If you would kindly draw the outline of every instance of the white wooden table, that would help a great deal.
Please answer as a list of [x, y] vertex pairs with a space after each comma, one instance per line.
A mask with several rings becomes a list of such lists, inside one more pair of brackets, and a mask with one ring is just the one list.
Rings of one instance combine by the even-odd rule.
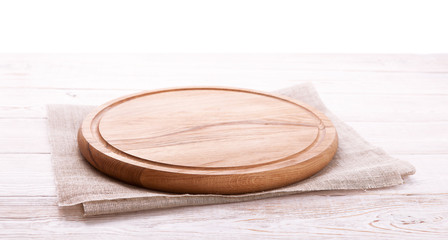
[[[245, 238], [326, 239], [332, 238], [365, 239], [448, 239], [448, 55], [51, 55], [0, 55], [0, 238], [75, 239], [154, 237], [170, 239], [185, 238], [203, 238], [226, 239], [233, 237]], [[53, 103], [76, 104], [99, 104], [112, 98], [145, 89], [191, 85], [219, 85], [250, 88], [269, 91], [299, 83], [312, 80], [326, 105], [336, 114], [356, 129], [369, 141], [383, 148], [392, 155], [410, 162], [416, 166], [417, 173], [407, 179], [405, 185], [379, 190], [318, 192], [242, 203], [180, 208], [84, 218], [79, 207], [58, 208], [54, 180], [50, 160], [50, 148], [47, 140], [45, 104]]]

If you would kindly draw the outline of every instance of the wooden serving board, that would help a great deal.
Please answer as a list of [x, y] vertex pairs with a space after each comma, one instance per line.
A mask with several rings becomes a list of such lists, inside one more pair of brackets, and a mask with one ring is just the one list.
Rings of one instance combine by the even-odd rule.
[[110, 176], [132, 184], [166, 192], [187, 193], [239, 194], [267, 190], [288, 185], [311, 176], [327, 165], [334, 155], [337, 148], [337, 134], [333, 125], [325, 115], [311, 107], [298, 101], [284, 97], [250, 90], [227, 88], [197, 87], [170, 89], [145, 92], [123, 97], [104, 104], [86, 117], [79, 131], [78, 140], [80, 150], [85, 159], [98, 170]]

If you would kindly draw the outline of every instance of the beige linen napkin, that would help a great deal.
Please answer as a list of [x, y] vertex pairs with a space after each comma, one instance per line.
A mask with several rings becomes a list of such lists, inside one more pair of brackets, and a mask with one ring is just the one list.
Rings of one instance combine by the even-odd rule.
[[310, 178], [289, 186], [269, 191], [240, 195], [203, 195], [173, 194], [155, 191], [129, 185], [104, 175], [92, 167], [82, 158], [77, 147], [77, 131], [83, 119], [94, 107], [90, 106], [56, 105], [47, 106], [50, 143], [52, 147], [52, 162], [54, 170], [59, 202], [59, 206], [66, 206], [82, 204], [85, 215], [95, 215], [184, 206], [226, 203], [245, 201], [294, 194], [303, 192], [325, 190], [362, 189], [380, 188], [402, 184], [404, 176], [414, 174], [416, 169], [409, 163], [395, 159], [379, 148], [369, 144], [350, 127], [335, 116], [324, 106], [312, 84], [303, 84], [275, 92], [302, 101], [318, 109], [327, 115], [333, 122], [338, 132], [339, 144], [337, 152], [334, 158], [328, 166]]

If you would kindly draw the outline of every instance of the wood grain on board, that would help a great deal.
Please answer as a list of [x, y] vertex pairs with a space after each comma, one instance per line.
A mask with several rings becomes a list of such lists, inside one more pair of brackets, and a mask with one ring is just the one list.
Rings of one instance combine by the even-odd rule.
[[238, 194], [268, 190], [288, 185], [306, 178], [316, 173], [329, 163], [337, 149], [337, 136], [335, 128], [325, 115], [311, 107], [298, 101], [280, 96], [249, 90], [230, 88], [196, 87], [169, 89], [145, 92], [123, 97], [105, 104], [86, 117], [79, 131], [78, 142], [82, 154], [95, 168], [111, 176], [132, 184], [162, 191], [182, 193]]

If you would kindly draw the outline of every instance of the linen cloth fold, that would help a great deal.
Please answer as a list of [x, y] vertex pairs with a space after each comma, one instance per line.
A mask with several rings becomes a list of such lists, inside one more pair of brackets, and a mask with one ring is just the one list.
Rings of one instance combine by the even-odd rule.
[[312, 106], [321, 111], [330, 118], [337, 130], [339, 139], [339, 146], [333, 159], [328, 166], [310, 178], [288, 186], [268, 191], [240, 195], [174, 194], [150, 190], [130, 185], [106, 176], [92, 167], [88, 162], [84, 160], [78, 149], [77, 142], [77, 132], [85, 116], [96, 107], [90, 106], [64, 105], [47, 105], [49, 138], [52, 149], [52, 161], [58, 197], [58, 206], [66, 206], [82, 204], [86, 216], [185, 206], [228, 203], [254, 200], [312, 191], [329, 190], [369, 189], [393, 186], [404, 183], [403, 176], [415, 174], [415, 168], [409, 163], [393, 158], [381, 149], [368, 143], [349, 126], [340, 120], [325, 107], [312, 84], [307, 83], [276, 91], [275, 93], [283, 95], [299, 100]]

